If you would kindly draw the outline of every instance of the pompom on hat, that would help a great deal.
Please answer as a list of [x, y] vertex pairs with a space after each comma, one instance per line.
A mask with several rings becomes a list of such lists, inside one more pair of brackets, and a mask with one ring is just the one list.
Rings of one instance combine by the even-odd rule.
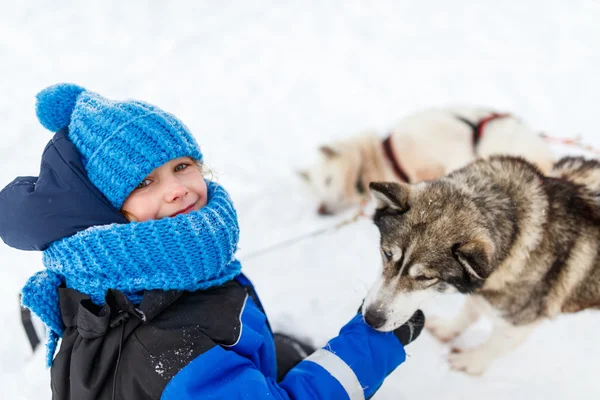
[[42, 125], [53, 132], [68, 127], [68, 136], [79, 151], [90, 181], [104, 194], [115, 208], [120, 209], [126, 198], [137, 185], [156, 168], [173, 159], [186, 156], [202, 161], [202, 153], [194, 138], [185, 125], [174, 116], [152, 105], [137, 100], [121, 101], [113, 101], [73, 84], [62, 83], [44, 89], [37, 95], [36, 114]]

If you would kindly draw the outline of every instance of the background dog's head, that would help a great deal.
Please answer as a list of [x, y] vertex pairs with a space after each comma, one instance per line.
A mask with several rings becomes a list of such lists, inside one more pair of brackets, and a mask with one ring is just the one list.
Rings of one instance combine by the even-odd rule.
[[300, 171], [300, 175], [310, 186], [318, 201], [317, 212], [322, 215], [329, 215], [338, 213], [350, 207], [357, 206], [368, 197], [367, 186], [369, 182], [363, 182], [361, 167], [363, 163], [359, 141], [353, 139], [319, 147], [320, 158], [318, 162], [306, 170]]
[[491, 262], [494, 252], [494, 245], [484, 224], [485, 219], [472, 198], [449, 181], [443, 180], [413, 184], [372, 182], [369, 187], [377, 203], [374, 221], [380, 232], [380, 246], [383, 263], [382, 274], [371, 288], [365, 300], [363, 312], [366, 321], [376, 329], [384, 331], [392, 330], [403, 324], [423, 302], [434, 297], [440, 293], [456, 291], [468, 293], [481, 286], [491, 272]]

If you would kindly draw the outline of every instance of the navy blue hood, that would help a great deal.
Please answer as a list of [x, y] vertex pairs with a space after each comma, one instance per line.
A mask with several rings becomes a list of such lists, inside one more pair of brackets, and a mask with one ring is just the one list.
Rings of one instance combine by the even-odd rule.
[[46, 146], [42, 155], [39, 177], [18, 177], [0, 192], [0, 236], [7, 245], [22, 250], [44, 250], [53, 242], [73, 235], [92, 226], [129, 222], [124, 217], [89, 180], [77, 149], [68, 138], [68, 129], [64, 128], [58, 131]]

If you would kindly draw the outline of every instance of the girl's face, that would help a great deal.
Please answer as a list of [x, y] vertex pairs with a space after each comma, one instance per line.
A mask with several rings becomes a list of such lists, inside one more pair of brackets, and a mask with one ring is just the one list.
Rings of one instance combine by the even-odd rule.
[[122, 210], [137, 221], [141, 222], [169, 217], [198, 210], [207, 204], [207, 187], [200, 169], [190, 157], [182, 157], [170, 161], [152, 171], [132, 192], [123, 204]]

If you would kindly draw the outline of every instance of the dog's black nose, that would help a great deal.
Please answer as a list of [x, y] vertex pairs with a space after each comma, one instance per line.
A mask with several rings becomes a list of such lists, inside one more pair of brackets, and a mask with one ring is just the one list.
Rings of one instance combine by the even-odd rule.
[[376, 329], [382, 327], [385, 323], [387, 319], [386, 318], [383, 312], [374, 308], [368, 308], [364, 315], [364, 318], [367, 324]]
[[325, 204], [321, 204], [318, 208], [317, 212], [318, 212], [319, 215], [332, 215], [333, 213], [329, 210]]

